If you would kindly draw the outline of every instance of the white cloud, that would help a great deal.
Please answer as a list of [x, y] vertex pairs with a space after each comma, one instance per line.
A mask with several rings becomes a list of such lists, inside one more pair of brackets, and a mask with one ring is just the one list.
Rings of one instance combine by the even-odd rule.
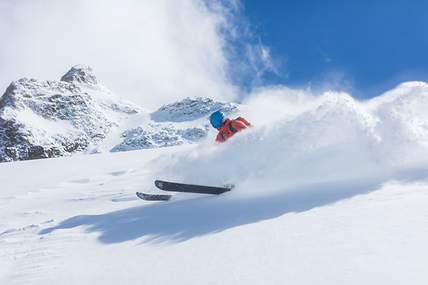
[[270, 49], [266, 46], [261, 43], [256, 44], [258, 45], [249, 45], [247, 51], [253, 71], [256, 75], [254, 79], [258, 81], [258, 82], [262, 81], [262, 78], [265, 72], [271, 72], [279, 75], [278, 69], [275, 64], [272, 58]]
[[[34, 77], [40, 79], [57, 79], [74, 64], [87, 64], [93, 67], [100, 80], [122, 97], [130, 99], [148, 107], [155, 107], [163, 103], [189, 96], [208, 96], [230, 99], [236, 90], [228, 79], [228, 58], [225, 53], [227, 42], [221, 29], [233, 29], [232, 24], [228, 22], [234, 10], [220, 9], [221, 5], [218, 1], [216, 10], [210, 1], [210, 9], [200, 0], [77, 0], [71, 1], [61, 0], [2, 0], [0, 7], [0, 36], [2, 40], [0, 47], [0, 89], [5, 89], [11, 81], [23, 77]], [[263, 60], [270, 60], [267, 52], [261, 52]], [[233, 1], [231, 7], [237, 9], [239, 2]]]

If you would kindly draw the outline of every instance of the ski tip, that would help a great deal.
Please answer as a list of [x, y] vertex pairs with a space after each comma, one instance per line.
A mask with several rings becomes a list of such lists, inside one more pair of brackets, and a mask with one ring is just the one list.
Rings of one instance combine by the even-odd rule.
[[154, 183], [157, 188], [162, 189], [163, 189], [163, 181], [157, 180], [156, 179]]
[[164, 194], [149, 194], [140, 192], [136, 192], [137, 197], [143, 200], [150, 201], [167, 201], [171, 199], [172, 197], [172, 195]]

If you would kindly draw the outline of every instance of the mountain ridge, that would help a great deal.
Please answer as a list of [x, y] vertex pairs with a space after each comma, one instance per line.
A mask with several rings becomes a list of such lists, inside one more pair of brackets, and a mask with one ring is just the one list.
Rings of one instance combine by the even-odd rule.
[[[149, 112], [134, 104], [120, 99], [98, 81], [91, 67], [79, 65], [71, 68], [59, 81], [51, 80], [42, 81], [34, 79], [23, 78], [11, 83], [0, 99], [0, 162], [68, 156], [77, 153], [95, 153], [105, 150], [113, 152], [170, 146], [196, 142], [205, 138], [209, 130], [206, 118], [212, 111], [222, 110], [226, 113], [232, 113], [238, 109], [237, 104], [226, 102], [219, 102], [209, 98], [186, 98], [180, 101], [165, 105], [153, 112]], [[120, 138], [113, 138], [114, 144], [109, 146], [106, 141], [117, 133]], [[129, 121], [137, 122], [129, 125]]]

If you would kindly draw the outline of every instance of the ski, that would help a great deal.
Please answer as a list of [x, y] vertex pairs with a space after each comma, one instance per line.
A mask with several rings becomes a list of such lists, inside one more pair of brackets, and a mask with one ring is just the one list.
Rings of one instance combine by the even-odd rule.
[[172, 197], [172, 195], [166, 194], [151, 194], [140, 192], [136, 192], [137, 197], [143, 200], [150, 201], [167, 201], [171, 199]]
[[171, 182], [159, 180], [155, 180], [155, 186], [160, 189], [164, 191], [179, 192], [189, 193], [208, 194], [219, 195], [223, 193], [227, 192], [233, 189], [234, 185], [229, 185], [221, 187], [209, 186], [190, 184]]

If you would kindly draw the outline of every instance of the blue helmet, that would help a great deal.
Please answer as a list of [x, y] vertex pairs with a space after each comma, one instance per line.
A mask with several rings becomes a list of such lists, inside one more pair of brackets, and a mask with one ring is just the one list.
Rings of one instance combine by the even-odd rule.
[[220, 111], [215, 111], [217, 112], [212, 113], [210, 117], [210, 122], [211, 124], [214, 128], [219, 129], [222, 125], [224, 121], [224, 114]]

